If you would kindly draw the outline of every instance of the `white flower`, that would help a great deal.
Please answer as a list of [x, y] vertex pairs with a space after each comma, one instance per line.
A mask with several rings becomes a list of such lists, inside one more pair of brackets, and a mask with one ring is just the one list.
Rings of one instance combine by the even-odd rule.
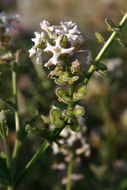
[[38, 33], [40, 32], [35, 32], [34, 35], [35, 33], [35, 38], [30, 39], [35, 43], [36, 48], [39, 44], [43, 43], [42, 42], [42, 38], [44, 38], [45, 34], [44, 36], [44, 32]]
[[30, 53], [29, 57], [31, 57], [36, 54], [36, 47], [34, 45], [29, 51], [28, 49], [29, 55]]
[[47, 46], [44, 50], [44, 52], [50, 52], [53, 54], [52, 58], [47, 62], [49, 63], [44, 65], [47, 66], [51, 64], [55, 65], [60, 62], [59, 60], [59, 56], [65, 54], [72, 54], [74, 49], [74, 47], [68, 48], [62, 48], [61, 46], [61, 42], [62, 36], [60, 36], [55, 40], [55, 44], [54, 46], [52, 45], [48, 42], [47, 41]]
[[56, 33], [59, 35], [65, 35], [68, 39], [70, 42], [72, 46], [76, 44], [77, 43], [81, 44], [82, 42], [83, 44], [84, 40], [82, 36], [80, 31], [78, 29], [77, 25], [71, 21], [69, 22], [60, 22], [60, 27], [56, 29]]

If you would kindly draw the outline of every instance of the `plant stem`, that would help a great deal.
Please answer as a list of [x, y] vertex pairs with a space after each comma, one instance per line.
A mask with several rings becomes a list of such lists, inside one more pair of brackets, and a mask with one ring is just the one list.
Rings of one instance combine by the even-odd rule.
[[10, 151], [8, 142], [7, 137], [4, 137], [3, 139], [5, 151], [6, 157], [6, 163], [9, 170], [11, 167], [11, 162]]
[[[116, 31], [114, 31], [104, 45], [100, 51], [97, 55], [95, 59], [95, 62], [99, 62], [107, 50], [113, 42], [115, 38], [118, 34]], [[84, 83], [86, 86], [88, 82], [93, 73], [96, 69], [96, 66], [92, 65], [91, 66], [90, 68], [89, 68], [87, 77], [84, 79]], [[126, 12], [119, 24], [120, 29], [123, 28], [123, 27], [125, 24], [127, 20], [127, 12]]]
[[46, 141], [45, 140], [39, 149], [34, 155], [30, 161], [28, 163], [23, 170], [21, 174], [14, 185], [15, 189], [16, 189], [22, 180], [26, 175], [31, 168], [34, 164], [45, 151], [46, 149], [47, 151], [47, 148], [51, 145]]
[[[6, 161], [7, 167], [10, 171], [11, 169], [11, 159], [9, 146], [8, 142], [7, 137], [4, 137], [3, 139], [5, 151], [6, 157]], [[8, 185], [7, 190], [14, 190], [13, 187], [14, 186], [9, 186]], [[12, 177], [11, 175], [10, 177]]]
[[12, 83], [13, 93], [14, 101], [16, 108], [15, 112], [14, 113], [15, 117], [15, 121], [16, 135], [16, 139], [13, 152], [12, 156], [13, 162], [13, 170], [15, 170], [16, 163], [17, 159], [17, 155], [21, 144], [21, 142], [19, 138], [20, 125], [19, 120], [18, 106], [17, 91], [17, 77], [16, 70], [14, 67], [12, 70]]
[[72, 178], [71, 180], [73, 168], [73, 162], [71, 159], [68, 164], [67, 171], [67, 179], [66, 190], [71, 190], [72, 182]]

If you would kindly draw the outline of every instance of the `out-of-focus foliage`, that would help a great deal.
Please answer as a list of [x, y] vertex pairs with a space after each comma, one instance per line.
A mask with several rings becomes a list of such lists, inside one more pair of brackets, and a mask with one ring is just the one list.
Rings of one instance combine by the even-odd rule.
[[[83, 174], [84, 178], [74, 184], [73, 190], [92, 190], [127, 190], [127, 142], [126, 138], [127, 134], [127, 55], [127, 50], [118, 46], [114, 42], [114, 44], [110, 51], [106, 53], [104, 61], [109, 69], [109, 77], [107, 78], [95, 74], [92, 79], [89, 85], [88, 92], [84, 99], [81, 103], [86, 107], [86, 123], [88, 130], [88, 138], [92, 149], [90, 158], [85, 158], [83, 157], [78, 171]], [[109, 35], [105, 32], [106, 28], [104, 21], [105, 17], [112, 18], [117, 22], [122, 15], [122, 12], [120, 16], [120, 10], [126, 8], [126, 0], [53, 0], [0, 0], [0, 11], [4, 11], [20, 13], [22, 15], [23, 21], [21, 27], [21, 34], [17, 41], [17, 45], [23, 48], [20, 64], [18, 82], [20, 115], [26, 122], [33, 114], [36, 115], [36, 110], [43, 114], [47, 114], [51, 105], [55, 98], [54, 89], [54, 85], [48, 79], [41, 66], [33, 64], [28, 57], [27, 51], [32, 45], [30, 39], [34, 30], [38, 27], [38, 23], [44, 19], [57, 23], [61, 20], [72, 20], [78, 23], [79, 26], [86, 39], [85, 47], [93, 51], [94, 50], [93, 57], [102, 45], [98, 45], [96, 38], [95, 40], [94, 32], [100, 31], [106, 39]], [[51, 154], [52, 150], [49, 150], [38, 162], [24, 182], [20, 189], [21, 190], [29, 189], [33, 190], [37, 189], [60, 190], [64, 189], [64, 185], [61, 185], [61, 179], [64, 173], [59, 173], [59, 171], [52, 170], [52, 165], [56, 158]], [[20, 154], [19, 169], [24, 165], [39, 146], [42, 140], [43, 139], [30, 136], [25, 142]], [[9, 70], [2, 65], [0, 65], [0, 70], [2, 71], [0, 89], [0, 96], [10, 99], [12, 91], [11, 86], [11, 74]], [[9, 138], [11, 146], [13, 144], [15, 135], [13, 132], [14, 124], [14, 119], [12, 114], [10, 114], [8, 120], [9, 130], [12, 132]], [[122, 38], [127, 39], [127, 29], [125, 29], [122, 34]], [[0, 144], [0, 152], [3, 148], [1, 142]], [[2, 103], [0, 103], [0, 107], [2, 108]], [[21, 124], [25, 126], [25, 122]]]

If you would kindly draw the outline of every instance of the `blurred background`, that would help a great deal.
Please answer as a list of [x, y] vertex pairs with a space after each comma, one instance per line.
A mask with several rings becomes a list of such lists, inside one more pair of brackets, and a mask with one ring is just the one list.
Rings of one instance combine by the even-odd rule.
[[[82, 158], [80, 165], [77, 169], [84, 177], [84, 178], [73, 183], [73, 190], [127, 190], [127, 49], [124, 48], [115, 43], [105, 55], [103, 62], [107, 64], [109, 71], [109, 76], [108, 78], [95, 74], [90, 82], [87, 94], [81, 103], [85, 107], [86, 111], [85, 119], [87, 128], [88, 138], [91, 148], [91, 155], [87, 158]], [[27, 50], [30, 49], [33, 44], [30, 38], [34, 36], [34, 31], [40, 31], [39, 24], [43, 19], [47, 20], [53, 24], [59, 24], [60, 21], [67, 21], [71, 20], [77, 23], [85, 39], [84, 49], [90, 49], [94, 58], [101, 47], [97, 42], [94, 33], [99, 32], [107, 39], [110, 34], [107, 30], [104, 20], [107, 17], [118, 23], [122, 16], [123, 16], [121, 11], [126, 11], [127, 7], [127, 0], [0, 0], [0, 11], [5, 11], [10, 14], [13, 14], [17, 13], [21, 15], [20, 35], [17, 39], [17, 46], [23, 49], [20, 65], [18, 80], [20, 117], [23, 119], [22, 125], [34, 115], [38, 109], [40, 113], [47, 114], [54, 100], [56, 99], [54, 91], [54, 84], [48, 79], [46, 74], [39, 65], [36, 65], [29, 59]], [[49, 149], [43, 156], [29, 174], [18, 190], [25, 190], [29, 189], [34, 190], [62, 190], [66, 188], [61, 182], [63, 174], [63, 171], [55, 170], [52, 169], [52, 164], [56, 158]], [[28, 136], [25, 140], [20, 154], [19, 165], [19, 171], [26, 163], [41, 144], [42, 139], [32, 136]], [[11, 75], [10, 71], [4, 70], [1, 65], [2, 73], [2, 79], [5, 83], [1, 85], [0, 92], [1, 96], [6, 97], [7, 99], [11, 98], [11, 82], [10, 84]], [[11, 145], [13, 145], [15, 135], [13, 131], [14, 119], [12, 114], [9, 119], [11, 133], [9, 139]], [[127, 24], [121, 35], [127, 42]], [[1, 143], [0, 150], [2, 150], [2, 145]]]

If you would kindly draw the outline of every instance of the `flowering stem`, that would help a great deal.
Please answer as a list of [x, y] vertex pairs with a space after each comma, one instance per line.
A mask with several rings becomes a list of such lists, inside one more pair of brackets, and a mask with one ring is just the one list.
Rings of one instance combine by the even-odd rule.
[[16, 135], [16, 139], [15, 143], [12, 157], [13, 161], [13, 170], [15, 170], [16, 163], [17, 157], [18, 152], [21, 144], [21, 141], [19, 139], [19, 134], [20, 126], [19, 119], [18, 106], [17, 91], [17, 77], [16, 70], [14, 67], [12, 70], [12, 83], [13, 93], [14, 101], [16, 108], [15, 113], [14, 111], [15, 119]]
[[[72, 100], [73, 96], [74, 86], [72, 82], [69, 81], [68, 86], [68, 88], [69, 92], [68, 90], [69, 96]], [[66, 58], [66, 62], [67, 66], [66, 66], [69, 77], [71, 77], [72, 76], [69, 64], [68, 60]], [[68, 109], [72, 109], [73, 107], [73, 102], [72, 102], [68, 104]]]
[[[100, 51], [97, 55], [95, 59], [95, 62], [99, 62], [107, 50], [113, 42], [115, 38], [118, 34], [118, 32], [114, 31], [110, 36], [109, 38], [104, 45]], [[96, 70], [96, 66], [95, 65], [91, 65], [91, 67], [89, 68], [87, 77], [84, 79], [84, 83], [87, 87], [87, 84], [94, 71]], [[123, 28], [123, 27], [125, 24], [127, 20], [127, 12], [126, 12], [119, 24], [120, 25], [118, 25], [120, 29]]]
[[67, 179], [66, 190], [71, 190], [72, 182], [72, 178], [71, 180], [73, 168], [73, 162], [71, 159], [68, 164], [67, 171]]

